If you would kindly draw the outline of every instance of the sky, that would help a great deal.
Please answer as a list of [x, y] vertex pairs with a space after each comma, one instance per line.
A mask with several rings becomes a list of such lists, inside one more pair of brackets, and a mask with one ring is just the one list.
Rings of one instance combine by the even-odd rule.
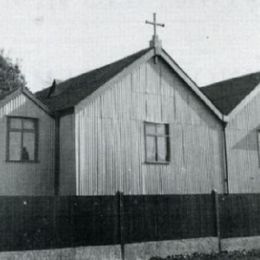
[[0, 49], [4, 49], [5, 55], [9, 56], [14, 62], [18, 62], [27, 82], [27, 86], [34, 92], [50, 85], [54, 78], [64, 80], [117, 60], [147, 47], [153, 32], [152, 26], [145, 24], [144, 20], [152, 20], [153, 11], [157, 13], [158, 22], [165, 23], [165, 27], [157, 29], [164, 48], [171, 56], [200, 87], [215, 82], [253, 72], [260, 71], [260, 0], [126, 0], [0, 0]]

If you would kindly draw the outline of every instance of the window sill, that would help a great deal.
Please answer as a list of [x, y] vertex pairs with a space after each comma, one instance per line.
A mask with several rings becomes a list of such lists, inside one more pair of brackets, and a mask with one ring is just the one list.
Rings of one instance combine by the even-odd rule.
[[145, 164], [149, 164], [160, 165], [168, 165], [171, 163], [169, 161], [165, 162], [161, 161], [145, 161]]
[[21, 163], [25, 164], [26, 163], [33, 164], [36, 163], [34, 164], [39, 163], [41, 162], [39, 160], [33, 161], [21, 161], [9, 160], [4, 161], [7, 163]]

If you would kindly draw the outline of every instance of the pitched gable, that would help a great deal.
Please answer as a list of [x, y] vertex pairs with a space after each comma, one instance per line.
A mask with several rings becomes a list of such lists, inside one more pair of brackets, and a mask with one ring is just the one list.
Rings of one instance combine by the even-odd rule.
[[201, 91], [196, 84], [181, 68], [170, 56], [166, 51], [160, 48], [155, 51], [154, 53], [153, 48], [147, 48], [134, 54], [115, 62], [100, 68], [91, 71], [65, 81], [59, 84], [54, 87], [50, 87], [35, 93], [36, 97], [49, 107], [50, 111], [56, 112], [63, 111], [67, 109], [73, 108], [81, 101], [87, 97], [102, 90], [114, 80], [130, 70], [135, 66], [151, 58], [156, 55], [161, 58], [177, 73], [193, 92], [197, 96], [201, 99], [201, 100], [215, 116], [221, 120], [224, 120], [223, 116], [211, 101]]
[[46, 113], [52, 116], [52, 112], [50, 111], [48, 107], [39, 100], [31, 93], [29, 89], [25, 88], [17, 87], [19, 88], [15, 88], [5, 93], [0, 95], [0, 108], [14, 98], [20, 95], [21, 94], [23, 94], [28, 98], [37, 106]]
[[236, 108], [245, 98], [247, 96], [253, 91], [260, 82], [260, 72], [246, 75], [216, 83], [201, 88], [201, 90], [214, 104], [224, 115], [230, 114], [232, 110]]

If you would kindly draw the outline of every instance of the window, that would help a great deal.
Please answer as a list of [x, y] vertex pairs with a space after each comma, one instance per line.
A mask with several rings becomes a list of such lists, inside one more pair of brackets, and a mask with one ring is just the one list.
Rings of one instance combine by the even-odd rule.
[[16, 162], [36, 162], [38, 158], [38, 120], [33, 118], [11, 117], [7, 117], [7, 154], [6, 152], [7, 161]]
[[146, 162], [149, 163], [168, 163], [170, 159], [170, 152], [169, 131], [169, 126], [168, 124], [164, 124], [152, 123], [145, 122], [144, 128], [145, 134], [145, 150]]

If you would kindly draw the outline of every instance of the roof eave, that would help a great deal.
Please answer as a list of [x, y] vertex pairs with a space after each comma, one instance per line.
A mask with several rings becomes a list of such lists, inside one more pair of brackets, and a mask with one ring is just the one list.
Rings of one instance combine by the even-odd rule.
[[6, 104], [10, 101], [15, 97], [21, 93], [21, 88], [17, 88], [14, 92], [12, 92], [6, 96], [1, 100], [0, 101], [0, 107], [4, 106]]
[[45, 112], [52, 117], [54, 116], [53, 112], [44, 104], [38, 99], [28, 90], [26, 88], [22, 88], [21, 93], [23, 93], [25, 95], [35, 104]]
[[218, 119], [225, 122], [226, 118], [220, 111], [206, 95], [201, 91], [197, 85], [182, 69], [172, 58], [167, 52], [162, 49], [158, 54], [169, 64], [172, 69], [178, 73], [178, 74], [186, 83], [192, 90], [202, 101], [216, 116]]
[[129, 73], [129, 71], [133, 70], [135, 67], [139, 66], [150, 59], [154, 56], [154, 49], [150, 49], [149, 51], [145, 53], [140, 57], [129, 65], [122, 69], [122, 71], [121, 71], [113, 77], [107, 81], [92, 93], [88, 96], [84, 98], [75, 105], [75, 109], [77, 110], [79, 109], [87, 103], [91, 102], [94, 98], [101, 94], [107, 87], [111, 86], [117, 81], [121, 79]]
[[53, 116], [53, 114], [47, 106], [46, 106], [40, 101], [28, 90], [24, 87], [19, 87], [19, 88], [5, 97], [4, 99], [0, 101], [0, 107], [4, 106], [6, 104], [12, 100], [12, 99], [16, 97], [20, 94], [23, 94], [34, 103], [44, 111], [51, 116]]
[[89, 96], [82, 98], [75, 106], [76, 111], [86, 104], [90, 102], [96, 97], [102, 93], [107, 87], [113, 85], [117, 81], [121, 79], [136, 67], [139, 66], [150, 59], [156, 55], [161, 57], [184, 81], [192, 90], [202, 101], [215, 115], [219, 120], [224, 121], [226, 120], [226, 118], [211, 101], [207, 97], [199, 88], [196, 84], [181, 68], [162, 48], [157, 48], [155, 53], [154, 48], [152, 48], [136, 60], [124, 68], [118, 73], [102, 85], [92, 93]]
[[227, 122], [231, 121], [249, 102], [258, 94], [259, 94], [260, 90], [260, 83], [258, 83], [254, 89], [247, 95], [243, 98], [241, 102], [229, 113], [226, 117]]
[[207, 97], [207, 96], [200, 91], [198, 86], [196, 84], [181, 68], [163, 49], [159, 48], [155, 52], [153, 48], [138, 59], [125, 68], [118, 74], [112, 78], [104, 84], [98, 89], [89, 96], [80, 101], [75, 107], [77, 111], [79, 109], [87, 103], [92, 102], [90, 101], [98, 95], [109, 85], [111, 85], [118, 80], [124, 76], [130, 71], [137, 66], [145, 62], [150, 59], [154, 56], [157, 55], [161, 57], [186, 83], [193, 91], [213, 113], [218, 119], [225, 122], [226, 118], [217, 108]]

